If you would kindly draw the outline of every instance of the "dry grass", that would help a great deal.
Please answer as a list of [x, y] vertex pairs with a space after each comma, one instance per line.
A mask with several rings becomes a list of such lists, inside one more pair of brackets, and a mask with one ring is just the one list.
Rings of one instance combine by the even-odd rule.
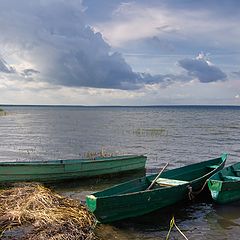
[[26, 227], [27, 231], [21, 236], [15, 236], [14, 239], [30, 239], [48, 240], [72, 239], [70, 240], [79, 239], [91, 240], [96, 238], [95, 237], [93, 230], [96, 224], [94, 217], [77, 201], [61, 196], [38, 184], [29, 184], [18, 187], [14, 187], [10, 189], [0, 191], [0, 233], [2, 237], [10, 231], [19, 228]]

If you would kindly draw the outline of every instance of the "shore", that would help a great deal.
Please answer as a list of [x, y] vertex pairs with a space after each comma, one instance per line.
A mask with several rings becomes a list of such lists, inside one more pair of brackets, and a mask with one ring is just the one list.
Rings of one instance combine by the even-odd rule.
[[77, 239], [84, 240], [84, 239], [93, 240], [97, 238], [94, 232], [96, 225], [96, 221], [93, 215], [87, 211], [87, 210], [79, 201], [66, 197], [64, 197], [47, 188], [42, 185], [33, 183], [26, 183], [9, 188], [0, 190], [0, 233], [1, 239], [45, 239], [43, 240], [52, 239]]

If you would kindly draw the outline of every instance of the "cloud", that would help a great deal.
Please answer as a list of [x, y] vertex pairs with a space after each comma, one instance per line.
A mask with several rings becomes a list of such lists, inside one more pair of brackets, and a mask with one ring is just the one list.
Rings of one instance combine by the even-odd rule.
[[228, 50], [234, 50], [239, 48], [239, 40], [240, 35], [238, 30], [239, 15], [237, 11], [239, 3], [236, 1], [223, 1], [223, 5], [219, 6], [216, 1], [181, 1], [181, 4], [176, 1], [141, 1], [126, 2], [118, 5], [112, 13], [112, 18], [107, 21], [95, 22], [94, 26], [102, 32], [104, 37], [112, 46], [120, 48], [128, 49], [129, 43], [137, 41], [147, 41], [153, 37], [157, 37], [161, 43], [168, 43], [171, 39], [171, 46], [174, 42], [174, 49], [178, 52], [189, 51], [189, 49], [202, 49], [203, 45], [205, 49], [214, 51], [219, 50], [225, 51]]
[[[0, 11], [0, 26], [2, 33], [0, 36], [0, 53], [2, 57], [0, 60], [0, 75], [5, 73], [4, 78], [12, 79], [19, 80], [19, 88], [25, 82], [26, 86], [31, 88], [35, 82], [48, 84], [38, 84], [39, 87], [59, 86], [83, 88], [96, 88], [130, 90], [134, 90], [142, 88], [146, 85], [153, 85], [157, 84], [161, 87], [166, 87], [176, 82], [185, 82], [190, 81], [192, 77], [196, 77], [202, 82], [208, 82], [222, 80], [226, 79], [226, 75], [219, 69], [203, 59], [184, 59], [179, 61], [179, 65], [187, 70], [188, 74], [155, 74], [134, 72], [130, 65], [128, 64], [120, 53], [114, 52], [111, 47], [103, 38], [102, 34], [86, 24], [85, 19], [85, 9], [79, 0], [42, 0], [36, 1], [22, 0], [20, 5], [18, 0], [2, 0]], [[122, 4], [114, 11], [113, 15], [122, 17], [124, 12], [124, 21], [131, 20], [130, 24], [131, 28], [127, 28], [127, 32], [131, 31], [134, 40], [142, 36], [152, 36], [160, 32], [167, 35], [175, 33], [179, 30], [175, 25], [176, 21], [171, 19], [167, 11], [161, 10], [162, 15], [156, 17], [160, 9], [148, 8], [146, 14], [145, 9], [136, 7], [135, 3]], [[162, 44], [161, 48], [172, 47], [171, 43], [156, 36], [152, 38], [152, 42], [156, 45]], [[146, 18], [154, 22], [153, 27], [149, 28], [145, 27], [149, 22], [145, 22]], [[117, 31], [111, 27], [111, 31]], [[121, 31], [120, 35], [125, 36]], [[5, 75], [12, 75], [11, 78]], [[134, 16], [133, 23], [131, 17]], [[153, 18], [149, 18], [152, 14]], [[138, 25], [142, 25], [141, 29]]]
[[5, 62], [7, 61], [4, 61], [0, 56], [0, 72], [7, 73], [15, 73], [15, 69], [11, 66], [10, 66]]
[[29, 77], [34, 75], [35, 74], [41, 73], [40, 72], [34, 69], [24, 69], [22, 73], [21, 72], [22, 76]]
[[[103, 39], [101, 34], [95, 31], [85, 23], [84, 16], [84, 9], [79, 0], [62, 1], [52, 0], [48, 1], [44, 0], [31, 2], [23, 0], [20, 5], [18, 0], [3, 0], [1, 3], [0, 16], [0, 26], [3, 34], [0, 35], [0, 48], [5, 60], [0, 60], [0, 71], [7, 73], [13, 73], [16, 68], [16, 77], [23, 77], [40, 81], [45, 81], [55, 85], [78, 87], [108, 88], [115, 89], [135, 89], [139, 88], [139, 74], [134, 72], [124, 59], [121, 54], [111, 52], [111, 48]], [[10, 62], [14, 68], [7, 65], [6, 61]]]
[[239, 77], [240, 77], [240, 71], [231, 72], [233, 73], [233, 74]]
[[226, 80], [227, 76], [222, 70], [215, 66], [207, 60], [204, 54], [199, 54], [198, 58], [192, 59], [187, 58], [178, 61], [179, 66], [180, 66], [186, 70], [189, 76], [197, 78], [200, 82], [205, 83], [220, 81]]

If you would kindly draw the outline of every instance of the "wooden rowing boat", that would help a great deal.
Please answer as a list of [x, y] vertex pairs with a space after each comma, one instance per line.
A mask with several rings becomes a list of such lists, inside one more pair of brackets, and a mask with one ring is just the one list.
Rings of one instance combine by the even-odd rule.
[[188, 198], [191, 192], [200, 190], [211, 175], [223, 168], [228, 154], [222, 154], [221, 157], [175, 169], [170, 170], [163, 172], [157, 180], [155, 185], [152, 189], [148, 190], [148, 188], [156, 177], [158, 174], [147, 176], [123, 183], [93, 194], [86, 197], [86, 203], [88, 208], [96, 217], [101, 223], [111, 222], [131, 217], [139, 216], [176, 203], [180, 201]]
[[82, 159], [60, 160], [41, 161], [19, 162], [0, 162], [0, 183], [5, 183], [21, 181], [39, 181], [43, 182], [60, 181], [80, 178], [93, 177], [109, 174], [113, 174], [136, 170], [144, 169], [146, 161], [146, 156], [140, 155], [126, 155], [122, 156], [98, 157], [94, 159]]
[[240, 163], [236, 163], [223, 169], [215, 174], [210, 178], [208, 182], [208, 186], [212, 196], [213, 200], [217, 202], [218, 203], [223, 204], [235, 201], [240, 200]]

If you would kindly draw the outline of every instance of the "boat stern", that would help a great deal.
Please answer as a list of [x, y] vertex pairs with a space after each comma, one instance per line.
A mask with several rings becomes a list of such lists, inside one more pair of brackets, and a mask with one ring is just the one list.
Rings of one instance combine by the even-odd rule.
[[97, 198], [93, 195], [87, 195], [86, 198], [86, 205], [88, 209], [90, 212], [94, 212], [96, 209], [97, 202]]
[[218, 196], [221, 191], [222, 187], [222, 181], [217, 180], [213, 180], [209, 179], [208, 182], [208, 187], [211, 193], [211, 195], [214, 200], [218, 199]]

